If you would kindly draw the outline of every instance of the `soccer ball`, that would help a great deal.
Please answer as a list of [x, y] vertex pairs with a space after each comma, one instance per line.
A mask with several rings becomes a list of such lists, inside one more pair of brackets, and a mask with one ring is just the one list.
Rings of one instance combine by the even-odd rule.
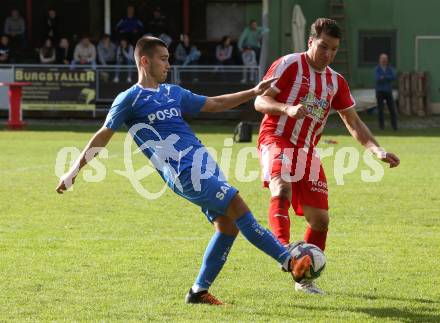
[[306, 243], [302, 241], [297, 243], [290, 245], [289, 250], [290, 254], [296, 259], [298, 259], [306, 255], [309, 255], [311, 259], [311, 266], [309, 271], [305, 273], [305, 278], [310, 279], [315, 279], [319, 277], [325, 268], [326, 262], [326, 258], [323, 252], [320, 248], [313, 244]]

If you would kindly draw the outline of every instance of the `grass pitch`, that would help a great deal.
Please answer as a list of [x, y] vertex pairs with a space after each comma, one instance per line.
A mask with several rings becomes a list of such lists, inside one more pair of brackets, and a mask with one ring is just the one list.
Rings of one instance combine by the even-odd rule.
[[[229, 305], [223, 307], [191, 306], [184, 304], [184, 296], [196, 277], [204, 250], [213, 230], [197, 207], [167, 191], [159, 200], [149, 201], [138, 195], [128, 180], [113, 171], [124, 169], [123, 154], [124, 133], [117, 133], [109, 145], [109, 158], [102, 161], [108, 171], [104, 181], [89, 184], [79, 177], [73, 191], [60, 196], [54, 191], [57, 181], [54, 171], [56, 155], [62, 147], [70, 146], [82, 149], [98, 126], [50, 126], [36, 125], [22, 132], [0, 131], [0, 321], [210, 321], [271, 321], [330, 322], [351, 321], [440, 322], [440, 184], [440, 128], [375, 133], [381, 144], [401, 157], [401, 165], [395, 169], [385, 169], [384, 179], [376, 184], [361, 181], [362, 162], [356, 171], [345, 177], [345, 185], [337, 186], [333, 174], [333, 158], [326, 158], [324, 162], [330, 188], [330, 211], [331, 221], [326, 254], [328, 259], [327, 267], [318, 284], [329, 294], [323, 298], [294, 293], [291, 277], [279, 270], [275, 262], [260, 252], [239, 236], [222, 272], [212, 288], [212, 293]], [[269, 192], [262, 189], [259, 180], [240, 184], [232, 175], [230, 182], [238, 187], [258, 219], [265, 225]], [[232, 133], [233, 125], [217, 126], [203, 124], [193, 127], [205, 145], [221, 149], [224, 139]], [[339, 141], [335, 149], [346, 145], [360, 148], [341, 126], [325, 131], [325, 137]], [[301, 238], [305, 228], [304, 219], [292, 215], [294, 241]], [[142, 183], [151, 190], [162, 188], [161, 179], [156, 175], [149, 175]], [[258, 160], [250, 159], [246, 170], [259, 170]], [[138, 170], [146, 161], [140, 154], [133, 158]], [[235, 144], [232, 153], [234, 168], [238, 150], [246, 144]]]

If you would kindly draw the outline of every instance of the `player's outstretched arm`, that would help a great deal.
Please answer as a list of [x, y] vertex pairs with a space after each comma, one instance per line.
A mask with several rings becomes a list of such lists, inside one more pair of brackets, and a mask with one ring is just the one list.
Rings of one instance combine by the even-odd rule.
[[102, 128], [98, 130], [83, 150], [78, 158], [73, 165], [60, 179], [58, 186], [57, 185], [56, 190], [60, 195], [66, 190], [73, 185], [74, 181], [80, 170], [82, 168], [96, 156], [103, 147], [105, 147], [113, 135], [114, 131], [106, 127], [102, 127]]
[[304, 118], [308, 114], [307, 108], [300, 104], [293, 106], [280, 102], [278, 102], [275, 98], [278, 93], [273, 88], [269, 88], [264, 94], [257, 97], [255, 101], [255, 109], [260, 112], [265, 114], [276, 115], [286, 115], [293, 118], [300, 119]]
[[257, 85], [253, 88], [245, 91], [237, 92], [214, 97], [208, 97], [204, 105], [201, 110], [203, 112], [219, 112], [228, 110], [236, 107], [254, 98], [259, 95], [263, 94], [270, 86], [272, 82], [278, 78], [270, 78], [262, 81]]
[[359, 117], [355, 109], [354, 108], [350, 108], [345, 110], [339, 111], [339, 113], [344, 123], [352, 136], [367, 149], [377, 156], [381, 160], [389, 164], [390, 168], [397, 167], [400, 162], [399, 158], [394, 154], [390, 152], [386, 152], [378, 143], [369, 129], [365, 124]]

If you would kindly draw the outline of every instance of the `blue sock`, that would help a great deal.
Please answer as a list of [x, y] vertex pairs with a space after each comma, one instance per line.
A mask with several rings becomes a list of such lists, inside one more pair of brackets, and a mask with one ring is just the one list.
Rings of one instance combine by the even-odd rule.
[[243, 215], [238, 219], [235, 222], [237, 226], [241, 232], [249, 242], [270, 256], [278, 262], [284, 267], [288, 258], [290, 258], [290, 255], [288, 251], [273, 235], [270, 231], [260, 225], [256, 220], [250, 211]]
[[205, 251], [201, 268], [198, 276], [193, 287], [193, 291], [197, 292], [201, 290], [207, 290], [216, 278], [223, 266], [227, 259], [227, 257], [236, 237], [237, 236], [230, 236], [216, 231], [212, 237]]

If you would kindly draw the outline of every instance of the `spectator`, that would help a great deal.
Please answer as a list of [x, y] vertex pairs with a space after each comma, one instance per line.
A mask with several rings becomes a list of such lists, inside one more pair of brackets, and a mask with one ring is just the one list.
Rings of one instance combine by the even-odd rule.
[[159, 38], [163, 41], [164, 41], [168, 48], [172, 43], [172, 39], [169, 35], [169, 30], [167, 21], [166, 17], [162, 14], [160, 7], [155, 7], [153, 11], [153, 16], [149, 23], [148, 24], [148, 34]]
[[216, 56], [217, 64], [222, 65], [232, 65], [233, 63], [232, 52], [233, 54], [233, 47], [231, 44], [231, 39], [230, 37], [225, 35], [222, 39], [221, 43], [216, 46]]
[[[119, 80], [120, 70], [119, 65], [124, 65], [131, 66], [135, 64], [134, 59], [134, 50], [132, 45], [125, 39], [121, 39], [119, 45], [117, 49], [116, 58], [117, 66], [115, 75], [114, 82], [119, 82]], [[129, 83], [133, 82], [131, 77], [132, 73], [132, 69], [130, 67], [127, 72], [127, 82]]]
[[73, 52], [69, 42], [67, 38], [63, 37], [62, 37], [59, 42], [59, 46], [58, 47], [56, 56], [58, 64], [62, 64], [67, 65], [71, 64], [71, 63], [73, 59]]
[[196, 46], [191, 43], [189, 35], [185, 34], [182, 36], [182, 40], [178, 45], [174, 53], [175, 61], [176, 65], [191, 65], [196, 64], [199, 59], [201, 55], [200, 51], [198, 50]]
[[379, 63], [376, 67], [375, 71], [376, 89], [376, 94], [378, 110], [378, 114], [379, 126], [382, 131], [385, 127], [384, 120], [384, 112], [383, 101], [385, 100], [387, 104], [390, 113], [391, 123], [393, 130], [397, 130], [397, 120], [396, 111], [393, 98], [392, 91], [392, 83], [396, 78], [394, 70], [388, 65], [388, 56], [384, 53], [379, 56]]
[[45, 41], [44, 46], [41, 47], [39, 51], [39, 55], [40, 63], [45, 64], [54, 64], [56, 61], [56, 51], [50, 38], [47, 38]]
[[249, 26], [244, 29], [240, 36], [238, 43], [238, 47], [241, 52], [245, 47], [249, 47], [255, 51], [257, 62], [259, 61], [260, 52], [261, 48], [261, 43], [262, 35], [268, 31], [268, 28], [258, 27], [256, 20], [252, 19], [249, 24]]
[[19, 47], [24, 48], [26, 44], [25, 35], [25, 21], [23, 17], [21, 17], [19, 12], [16, 8], [11, 11], [11, 16], [7, 17], [5, 21], [4, 29], [4, 33], [8, 36], [10, 41], [10, 45], [15, 48]]
[[121, 19], [117, 24], [115, 29], [120, 39], [124, 38], [128, 40], [133, 45], [137, 40], [143, 33], [144, 27], [142, 22], [138, 18], [134, 16], [135, 11], [134, 6], [131, 5], [127, 7], [127, 16]]
[[95, 47], [91, 42], [89, 37], [88, 36], [84, 36], [81, 40], [76, 46], [75, 48], [73, 57], [72, 66], [73, 67], [77, 64], [83, 65], [90, 64], [92, 65], [92, 69], [96, 67], [96, 51]]
[[44, 37], [46, 38], [50, 38], [53, 42], [57, 42], [58, 40], [59, 35], [58, 24], [58, 20], [55, 9], [49, 9], [46, 17], [44, 25], [45, 31]]
[[[252, 47], [245, 47], [243, 48], [242, 57], [243, 65], [247, 67], [256, 67], [257, 65], [256, 53], [255, 52]], [[249, 75], [249, 81], [254, 82], [255, 80], [255, 76], [256, 70], [251, 68], [244, 68], [243, 73], [243, 79], [242, 77], [241, 83], [247, 83], [248, 81], [248, 73]]]
[[100, 64], [103, 65], [115, 64], [116, 60], [116, 50], [117, 50], [116, 46], [112, 41], [111, 43], [110, 37], [108, 34], [104, 34], [102, 38], [97, 47], [98, 51], [98, 59]]
[[153, 16], [151, 20], [149, 21], [148, 26], [148, 33], [156, 37], [158, 37], [162, 34], [168, 34], [168, 28], [166, 20], [166, 17], [162, 15], [160, 8], [161, 7], [156, 7], [153, 12]]
[[8, 36], [4, 35], [2, 35], [0, 39], [0, 64], [6, 64], [11, 63], [11, 50], [9, 44], [9, 40]]

